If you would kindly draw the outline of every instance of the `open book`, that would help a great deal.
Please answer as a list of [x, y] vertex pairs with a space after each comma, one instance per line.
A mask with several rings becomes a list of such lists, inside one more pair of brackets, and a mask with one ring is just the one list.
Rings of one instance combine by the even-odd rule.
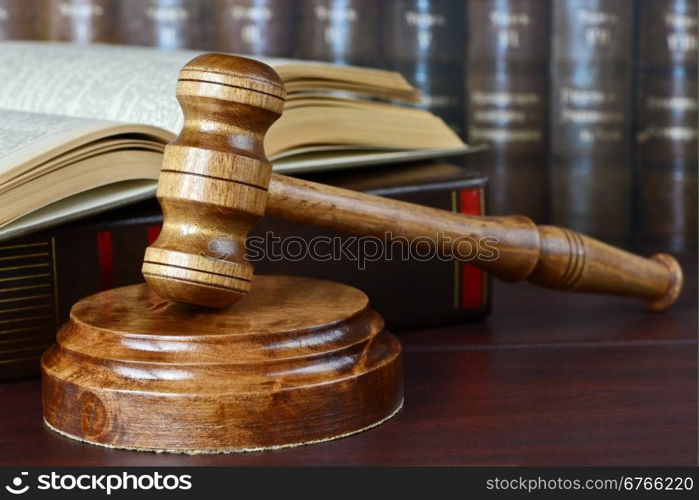
[[[164, 146], [174, 138], [182, 126], [182, 114], [174, 93], [179, 69], [200, 52], [192, 51], [159, 51], [154, 49], [99, 45], [87, 46], [41, 42], [2, 42], [0, 46], [0, 240], [91, 213], [154, 195]], [[262, 59], [279, 73], [287, 87], [288, 99], [283, 116], [269, 129], [264, 146], [276, 172], [291, 173], [441, 157], [464, 153], [469, 150], [439, 117], [407, 105], [420, 97], [400, 74], [387, 71], [290, 60]]]

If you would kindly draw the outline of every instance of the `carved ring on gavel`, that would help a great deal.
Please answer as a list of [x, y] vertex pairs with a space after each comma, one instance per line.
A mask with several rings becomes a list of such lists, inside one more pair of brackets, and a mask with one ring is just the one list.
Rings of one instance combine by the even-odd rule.
[[[176, 94], [184, 112], [184, 128], [175, 141], [166, 147], [157, 195], [163, 211], [164, 225], [158, 238], [146, 251], [143, 268], [144, 277], [158, 296], [174, 301], [221, 308], [234, 304], [250, 290], [254, 269], [245, 259], [245, 239], [255, 222], [265, 214], [346, 231], [354, 234], [384, 238], [387, 233], [432, 245], [440, 254], [464, 260], [507, 282], [524, 280], [555, 289], [634, 296], [649, 302], [652, 310], [662, 310], [674, 303], [681, 291], [683, 279], [680, 266], [672, 256], [660, 253], [645, 259], [568, 229], [551, 226], [538, 226], [524, 216], [494, 217], [468, 216], [387, 199], [274, 174], [263, 148], [265, 132], [282, 113], [286, 89], [274, 70], [258, 62], [233, 56], [209, 54], [195, 58], [181, 70]], [[485, 236], [496, 253], [475, 251], [463, 241], [478, 242]], [[224, 235], [227, 247], [212, 258], [209, 246]]]

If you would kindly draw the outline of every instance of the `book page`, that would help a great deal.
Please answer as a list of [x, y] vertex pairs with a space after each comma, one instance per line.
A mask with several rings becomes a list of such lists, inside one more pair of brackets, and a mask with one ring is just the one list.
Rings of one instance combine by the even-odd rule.
[[[50, 163], [58, 161], [68, 151], [75, 150], [84, 154], [90, 152], [91, 144], [107, 138], [113, 139], [111, 149], [124, 142], [120, 149], [128, 149], [134, 144], [140, 149], [153, 149], [160, 151], [165, 143], [172, 140], [171, 136], [157, 128], [92, 119], [10, 110], [0, 108], [0, 192], [7, 181], [32, 169], [43, 169], [34, 173], [40, 175]], [[144, 142], [145, 146], [139, 146], [139, 141]]]
[[[0, 51], [0, 108], [155, 126], [175, 134], [181, 130], [183, 118], [175, 93], [178, 74], [182, 66], [202, 52], [184, 50], [164, 51], [147, 48], [103, 45], [79, 45], [51, 42], [1, 42]], [[352, 122], [363, 123], [361, 128], [347, 122], [347, 117], [338, 112], [339, 106], [323, 107], [319, 104], [310, 116], [306, 112], [309, 108], [290, 109], [271, 128], [264, 141], [268, 155], [274, 164], [281, 154], [288, 155], [312, 145], [393, 149], [428, 150], [427, 157], [444, 156], [444, 150], [465, 150], [464, 144], [435, 116], [418, 127], [404, 116], [408, 111], [376, 106], [355, 106]], [[412, 95], [413, 90], [400, 75], [385, 71], [340, 67], [319, 63], [312, 64], [265, 58], [260, 60], [280, 70], [290, 92], [316, 89], [314, 95], [332, 89], [361, 89], [362, 93]], [[374, 161], [372, 156], [351, 159], [350, 164]], [[388, 110], [395, 109], [391, 122], [387, 124]], [[402, 136], [406, 128], [414, 132], [409, 136]], [[347, 127], [353, 128], [353, 134], [347, 134]]]
[[0, 110], [0, 161], [8, 155], [49, 137], [66, 132], [85, 125], [88, 120], [77, 118], [30, 113], [7, 110]]
[[[0, 108], [153, 125], [177, 134], [182, 126], [182, 113], [174, 96], [179, 69], [203, 51], [182, 50], [166, 51], [149, 48], [102, 45], [81, 45], [53, 42], [1, 42], [0, 48]], [[389, 71], [363, 68], [343, 67], [320, 62], [310, 62], [254, 57], [258, 60], [276, 68], [287, 85], [290, 92], [315, 88], [327, 91], [338, 89], [373, 97], [386, 96], [411, 99], [416, 91], [399, 75]]]
[[152, 125], [177, 133], [182, 126], [182, 113], [174, 95], [179, 69], [200, 52], [194, 51], [155, 51], [144, 48], [94, 45], [87, 47], [57, 43], [5, 42], [0, 45], [0, 108]]
[[151, 198], [155, 195], [156, 187], [156, 182], [152, 180], [135, 180], [110, 184], [86, 191], [58, 201], [38, 210], [17, 219], [10, 223], [0, 227], [0, 241], [7, 240], [35, 232], [90, 215], [97, 214], [139, 201]]
[[76, 139], [94, 130], [97, 124], [94, 120], [79, 118], [0, 109], [0, 179], [2, 178], [2, 174], [41, 153], [62, 146], [67, 146]]

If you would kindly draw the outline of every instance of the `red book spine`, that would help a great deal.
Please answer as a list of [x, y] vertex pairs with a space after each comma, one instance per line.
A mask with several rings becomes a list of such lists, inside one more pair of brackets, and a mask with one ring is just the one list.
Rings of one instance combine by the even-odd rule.
[[[481, 307], [485, 304], [486, 298], [486, 282], [485, 273], [480, 269], [467, 264], [461, 264], [461, 307], [465, 309], [471, 309]], [[482, 189], [477, 188], [459, 190], [460, 212], [467, 215], [484, 215], [483, 204], [483, 194]]]

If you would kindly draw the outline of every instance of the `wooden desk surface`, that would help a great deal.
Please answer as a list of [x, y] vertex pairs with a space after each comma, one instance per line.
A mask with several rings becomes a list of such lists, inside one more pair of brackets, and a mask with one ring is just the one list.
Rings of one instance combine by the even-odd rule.
[[696, 259], [684, 260], [688, 283], [680, 303], [663, 314], [648, 313], [634, 300], [558, 293], [525, 284], [516, 285], [494, 284], [495, 306], [491, 319], [481, 323], [399, 334], [405, 348], [406, 406], [397, 417], [378, 428], [338, 441], [286, 450], [229, 455], [169, 455], [111, 450], [75, 442], [52, 433], [42, 423], [38, 380], [0, 384], [0, 465], [105, 466], [240, 465], [697, 465], [697, 304]]

